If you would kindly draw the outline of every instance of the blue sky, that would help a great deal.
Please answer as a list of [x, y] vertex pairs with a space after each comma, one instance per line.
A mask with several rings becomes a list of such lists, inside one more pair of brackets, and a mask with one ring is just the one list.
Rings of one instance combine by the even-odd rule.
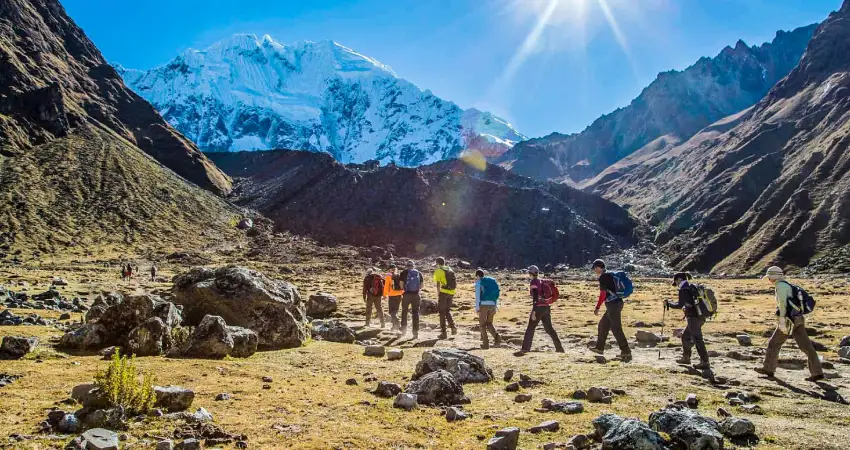
[[685, 68], [702, 56], [711, 56], [740, 39], [751, 45], [771, 40], [778, 29], [789, 29], [824, 20], [830, 11], [840, 8], [841, 0], [558, 0], [252, 0], [147, 0], [141, 3], [110, 0], [64, 0], [62, 4], [109, 60], [134, 68], [144, 69], [163, 64], [187, 48], [202, 48], [234, 33], [268, 34], [282, 42], [332, 39], [391, 66], [397, 74], [461, 106], [489, 110], [508, 119], [523, 133], [534, 138], [552, 132], [578, 132], [595, 119], [627, 104], [662, 71]]

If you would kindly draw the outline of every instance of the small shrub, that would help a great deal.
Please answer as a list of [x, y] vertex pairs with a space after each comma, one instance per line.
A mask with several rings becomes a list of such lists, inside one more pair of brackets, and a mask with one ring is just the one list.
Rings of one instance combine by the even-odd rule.
[[98, 373], [95, 381], [98, 388], [105, 393], [107, 399], [112, 406], [121, 406], [129, 414], [139, 414], [146, 413], [154, 406], [156, 399], [153, 388], [154, 378], [151, 373], [140, 374], [135, 364], [135, 357], [121, 356], [118, 350], [113, 355], [110, 364], [104, 372]]
[[179, 349], [183, 348], [188, 341], [190, 337], [194, 330], [194, 327], [182, 326], [178, 326], [171, 329], [171, 347], [175, 349]]

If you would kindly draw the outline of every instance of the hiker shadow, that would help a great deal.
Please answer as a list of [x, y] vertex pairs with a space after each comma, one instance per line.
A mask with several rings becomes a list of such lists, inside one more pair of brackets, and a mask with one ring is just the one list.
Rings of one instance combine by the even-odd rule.
[[821, 399], [822, 397], [820, 394], [791, 384], [786, 381], [776, 378], [775, 377], [772, 381], [781, 387], [798, 394], [805, 395], [817, 399]]
[[753, 435], [749, 436], [734, 438], [727, 437], [726, 439], [737, 447], [747, 447], [752, 448], [757, 446], [760, 442], [760, 437]]

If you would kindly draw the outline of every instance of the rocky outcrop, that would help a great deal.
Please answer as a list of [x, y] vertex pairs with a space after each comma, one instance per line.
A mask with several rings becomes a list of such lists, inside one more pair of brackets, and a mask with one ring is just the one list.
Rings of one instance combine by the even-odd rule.
[[655, 430], [665, 432], [674, 440], [689, 450], [720, 450], [724, 448], [724, 438], [718, 429], [719, 425], [715, 420], [701, 415], [691, 409], [669, 407], [651, 414], [649, 418], [649, 425]]
[[218, 359], [226, 356], [245, 357], [252, 355], [257, 350], [258, 337], [254, 331], [239, 327], [228, 326], [223, 318], [219, 316], [207, 315], [201, 321], [192, 333], [184, 347], [177, 350], [177, 355], [189, 357]]
[[607, 450], [666, 450], [667, 446], [663, 438], [646, 424], [636, 419], [626, 418], [625, 419], [614, 414], [605, 414], [592, 421], [597, 434], [602, 439], [602, 449]]
[[23, 357], [27, 354], [35, 350], [39, 343], [39, 339], [35, 337], [9, 336], [4, 336], [0, 345], [0, 359], [19, 359]]
[[260, 273], [243, 267], [227, 266], [216, 269], [195, 268], [174, 278], [173, 294], [175, 303], [183, 306], [185, 319], [188, 324], [197, 325], [208, 315], [220, 316], [227, 324], [247, 328], [257, 333], [260, 347], [267, 348], [289, 348], [301, 346], [307, 338], [305, 306], [296, 288], [292, 285], [283, 281], [273, 280]]
[[330, 342], [353, 344], [356, 340], [356, 335], [354, 331], [343, 322], [336, 320], [317, 320], [312, 323], [312, 328], [311, 332], [314, 338], [318, 338]]
[[432, 372], [441, 371], [447, 371], [460, 383], [491, 382], [494, 378], [492, 370], [482, 358], [462, 350], [452, 349], [433, 349], [423, 352], [422, 359], [417, 363], [416, 370], [410, 379], [417, 380]]

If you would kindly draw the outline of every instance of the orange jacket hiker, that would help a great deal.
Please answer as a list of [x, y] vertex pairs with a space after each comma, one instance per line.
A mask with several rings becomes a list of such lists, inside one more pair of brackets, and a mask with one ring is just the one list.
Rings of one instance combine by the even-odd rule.
[[393, 274], [389, 273], [385, 275], [385, 282], [383, 295], [386, 297], [398, 296], [402, 296], [404, 292], [402, 289], [394, 289], [393, 284], [394, 284], [393, 279]]

